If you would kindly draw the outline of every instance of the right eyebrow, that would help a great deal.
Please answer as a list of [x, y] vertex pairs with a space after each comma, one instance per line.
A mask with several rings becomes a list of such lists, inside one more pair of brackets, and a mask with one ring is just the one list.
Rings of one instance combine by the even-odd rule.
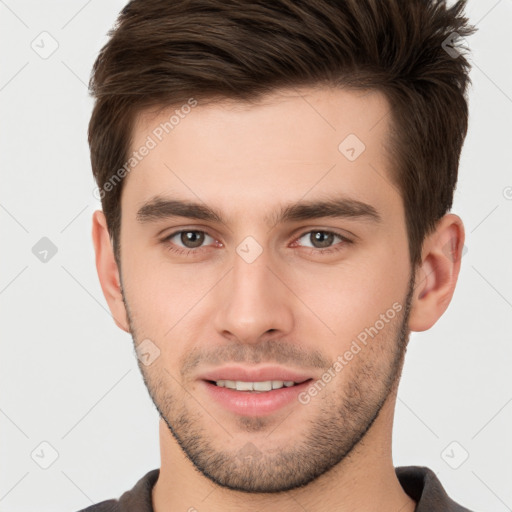
[[192, 219], [223, 223], [224, 222], [219, 213], [203, 204], [187, 201], [172, 199], [166, 199], [157, 197], [145, 203], [138, 211], [136, 217], [139, 222], [144, 223], [151, 222], [174, 217], [184, 217]]

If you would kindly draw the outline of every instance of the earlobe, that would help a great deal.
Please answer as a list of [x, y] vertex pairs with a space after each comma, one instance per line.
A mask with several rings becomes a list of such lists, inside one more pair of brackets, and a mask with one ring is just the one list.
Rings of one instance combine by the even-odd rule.
[[128, 324], [126, 311], [122, 296], [120, 277], [118, 267], [116, 263], [104, 213], [100, 210], [96, 210], [93, 214], [92, 223], [92, 236], [95, 252], [96, 267], [102, 290], [112, 315], [117, 326], [126, 332], [130, 332]]
[[438, 221], [435, 231], [426, 237], [423, 245], [422, 262], [416, 271], [414, 290], [409, 321], [409, 328], [413, 331], [423, 331], [432, 327], [446, 310], [452, 298], [460, 269], [464, 239], [464, 227], [462, 221], [457, 215], [448, 214]]

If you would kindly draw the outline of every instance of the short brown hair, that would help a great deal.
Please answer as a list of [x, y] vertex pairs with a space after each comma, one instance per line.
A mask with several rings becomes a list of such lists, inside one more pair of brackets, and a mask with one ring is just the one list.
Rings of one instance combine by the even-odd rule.
[[451, 208], [458, 172], [459, 158], [468, 126], [468, 108], [466, 96], [470, 66], [461, 49], [452, 45], [458, 36], [463, 38], [477, 31], [462, 14], [467, 0], [459, 0], [449, 8], [443, 0], [132, 0], [123, 9], [94, 65], [90, 82], [90, 90], [95, 102], [88, 133], [93, 173], [101, 194], [102, 204], [118, 265], [120, 261], [121, 196], [123, 180], [116, 186], [105, 187], [127, 160], [135, 117], [145, 108], [180, 105], [193, 98], [210, 102], [218, 99], [255, 100], [280, 88], [326, 85], [356, 90], [377, 90], [383, 92], [392, 106], [388, 149], [392, 176], [403, 198], [409, 242], [410, 261], [414, 264], [420, 263], [423, 238], [435, 228], [436, 222]]

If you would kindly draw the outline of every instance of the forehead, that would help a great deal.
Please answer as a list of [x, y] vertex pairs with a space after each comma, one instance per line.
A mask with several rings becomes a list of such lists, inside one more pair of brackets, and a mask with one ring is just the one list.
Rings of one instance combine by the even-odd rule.
[[[224, 148], [218, 148], [215, 143], [217, 136], [230, 136], [233, 143], [243, 146], [250, 156], [256, 156], [260, 159], [268, 155], [274, 159], [280, 156], [287, 159], [305, 160], [308, 155], [318, 157], [318, 151], [323, 149], [318, 143], [323, 142], [325, 148], [339, 150], [338, 145], [348, 134], [355, 134], [366, 146], [367, 156], [376, 148], [371, 146], [380, 139], [384, 139], [389, 131], [390, 107], [385, 95], [377, 90], [359, 91], [328, 87], [281, 89], [252, 102], [243, 102], [232, 99], [197, 101], [192, 98], [180, 105], [144, 110], [136, 116], [132, 132], [132, 151], [144, 143], [144, 137], [149, 134], [159, 143], [171, 138], [180, 142], [180, 134], [187, 139], [192, 134], [203, 149], [220, 157], [227, 156]], [[292, 140], [309, 143], [289, 146], [279, 145], [279, 141]], [[274, 144], [269, 144], [269, 138], [278, 134]]]
[[329, 88], [283, 89], [251, 103], [228, 100], [212, 103], [191, 103], [140, 113], [135, 120], [129, 156], [146, 146], [145, 156], [136, 160], [126, 178], [123, 201], [141, 203], [158, 194], [168, 194], [190, 199], [213, 200], [226, 208], [236, 203], [262, 205], [287, 198], [291, 200], [337, 190], [361, 200], [378, 200], [378, 191], [398, 195], [391, 178], [385, 144], [389, 135], [390, 109], [386, 96], [377, 91], [353, 91]]

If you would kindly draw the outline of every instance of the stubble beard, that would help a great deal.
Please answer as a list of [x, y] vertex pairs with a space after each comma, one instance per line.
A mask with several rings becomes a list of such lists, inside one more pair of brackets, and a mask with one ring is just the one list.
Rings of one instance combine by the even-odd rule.
[[[320, 403], [315, 414], [302, 429], [303, 434], [288, 447], [271, 451], [262, 446], [256, 447], [249, 439], [243, 446], [232, 449], [219, 449], [214, 443], [208, 427], [222, 428], [176, 381], [165, 368], [156, 371], [138, 362], [146, 387], [157, 410], [186, 456], [201, 473], [215, 483], [229, 489], [251, 493], [274, 493], [286, 491], [306, 485], [345, 460], [364, 437], [378, 416], [390, 393], [396, 390], [401, 373], [409, 335], [408, 323], [414, 283], [411, 277], [403, 308], [379, 339], [370, 341], [350, 362], [351, 374], [345, 381], [339, 375], [328, 386], [336, 386], [336, 379], [344, 385], [322, 400], [312, 400]], [[271, 418], [239, 416], [236, 424], [237, 432], [259, 433], [276, 428]], [[135, 335], [137, 329], [129, 312], [128, 303], [122, 293], [135, 346], [141, 341]], [[284, 423], [293, 420], [293, 411]], [[233, 427], [227, 426], [226, 431], [230, 431]], [[370, 343], [379, 344], [377, 348]]]

